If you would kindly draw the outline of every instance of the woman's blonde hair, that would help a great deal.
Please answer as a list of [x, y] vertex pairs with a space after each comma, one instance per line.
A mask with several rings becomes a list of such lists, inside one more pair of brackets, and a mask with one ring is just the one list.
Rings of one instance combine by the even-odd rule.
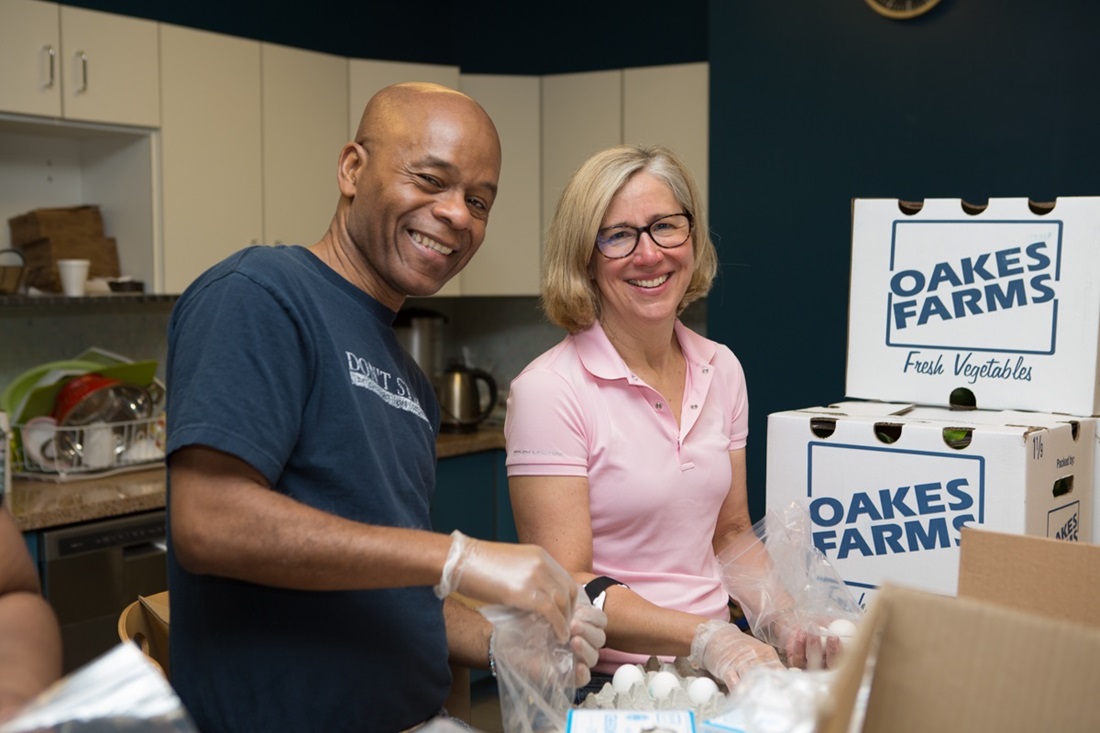
[[687, 290], [678, 307], [678, 315], [691, 303], [707, 294], [717, 271], [717, 253], [710, 236], [703, 204], [691, 173], [671, 150], [662, 146], [622, 145], [596, 153], [577, 169], [563, 191], [548, 230], [541, 286], [542, 308], [551, 322], [574, 334], [589, 327], [599, 318], [601, 306], [599, 293], [591, 276], [590, 263], [596, 253], [595, 240], [603, 218], [613, 197], [634, 175], [644, 172], [667, 184], [682, 207], [694, 220], [691, 238], [694, 255], [694, 270]]

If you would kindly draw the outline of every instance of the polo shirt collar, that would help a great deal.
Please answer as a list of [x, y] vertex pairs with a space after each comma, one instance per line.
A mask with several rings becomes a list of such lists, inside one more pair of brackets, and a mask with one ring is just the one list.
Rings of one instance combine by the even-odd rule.
[[[586, 370], [595, 377], [603, 379], [630, 379], [631, 372], [606, 335], [601, 324], [597, 321], [590, 327], [573, 335], [579, 357]], [[674, 325], [674, 333], [689, 364], [710, 364], [716, 352], [716, 344], [687, 328], [678, 318]]]

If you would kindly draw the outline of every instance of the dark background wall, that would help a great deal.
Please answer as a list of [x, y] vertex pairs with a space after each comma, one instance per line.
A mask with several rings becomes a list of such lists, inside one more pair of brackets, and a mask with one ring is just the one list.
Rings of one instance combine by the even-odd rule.
[[534, 75], [701, 61], [707, 60], [707, 0], [680, 0], [674, 4], [657, 0], [558, 0], [540, 5], [514, 0], [482, 0], [473, 3], [450, 0], [419, 0], [412, 2], [386, 0], [61, 0], [62, 4], [90, 8], [352, 57], [456, 65], [467, 73]]
[[750, 482], [753, 517], [762, 514], [767, 414], [775, 411], [824, 404], [844, 398], [852, 197], [924, 198], [957, 197], [974, 202], [1006, 196], [1050, 200], [1057, 196], [1100, 194], [1100, 5], [1084, 0], [1005, 2], [1001, 0], [945, 0], [921, 19], [899, 22], [878, 17], [860, 0], [824, 0], [782, 3], [711, 0], [709, 7], [711, 103], [710, 138], [710, 190], [713, 227], [721, 238], [722, 281], [708, 300], [708, 335], [731, 346], [743, 361], [750, 386]]
[[750, 498], [754, 518], [763, 514], [767, 415], [772, 412], [827, 403], [844, 397], [851, 199], [857, 197], [926, 198], [955, 196], [978, 204], [989, 197], [1024, 196], [1046, 201], [1062, 195], [1100, 195], [1100, 6], [1091, 0], [1008, 2], [1001, 0], [942, 0], [926, 17], [902, 22], [877, 17], [861, 0], [798, 0], [792, 4], [762, 0], [567, 0], [536, 6], [510, 0], [488, 0], [473, 4], [439, 0], [404, 3], [338, 0], [66, 0], [73, 4], [350, 56], [458, 65], [466, 73], [545, 74], [710, 60], [710, 218], [721, 253], [722, 270], [707, 305], [707, 335], [730, 345], [745, 364], [751, 395]]

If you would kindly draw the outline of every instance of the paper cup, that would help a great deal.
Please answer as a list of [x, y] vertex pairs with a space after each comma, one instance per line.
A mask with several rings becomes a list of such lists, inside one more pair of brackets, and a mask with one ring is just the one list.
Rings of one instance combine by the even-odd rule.
[[86, 284], [90, 266], [90, 260], [84, 259], [62, 259], [57, 262], [63, 293], [69, 297], [81, 297], [85, 295]]

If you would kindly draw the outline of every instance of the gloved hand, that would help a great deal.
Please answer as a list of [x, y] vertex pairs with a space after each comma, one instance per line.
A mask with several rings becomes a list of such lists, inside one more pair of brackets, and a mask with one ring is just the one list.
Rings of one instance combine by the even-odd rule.
[[[792, 608], [776, 613], [760, 630], [760, 636], [777, 649], [787, 665], [801, 669], [816, 670], [836, 667], [843, 647], [855, 630], [855, 624], [849, 621], [843, 626], [836, 626], [837, 619], [805, 618]], [[829, 631], [840, 628], [845, 633], [841, 634]]]
[[436, 596], [442, 598], [456, 591], [475, 600], [536, 612], [548, 620], [557, 638], [564, 642], [569, 636], [569, 624], [578, 587], [567, 571], [542, 548], [537, 546], [483, 541], [468, 537], [456, 530], [452, 534], [452, 543], [443, 568], [440, 582], [434, 589]]
[[723, 682], [731, 691], [749, 668], [755, 665], [762, 665], [781, 670], [785, 668], [772, 647], [743, 632], [735, 625], [717, 620], [710, 620], [698, 625], [692, 642], [689, 661], [692, 666], [705, 670]]
[[592, 605], [585, 593], [578, 592], [570, 627], [570, 647], [574, 655], [575, 685], [578, 689], [584, 687], [591, 679], [591, 669], [598, 661], [599, 651], [606, 643], [606, 627], [608, 620], [606, 614]]

